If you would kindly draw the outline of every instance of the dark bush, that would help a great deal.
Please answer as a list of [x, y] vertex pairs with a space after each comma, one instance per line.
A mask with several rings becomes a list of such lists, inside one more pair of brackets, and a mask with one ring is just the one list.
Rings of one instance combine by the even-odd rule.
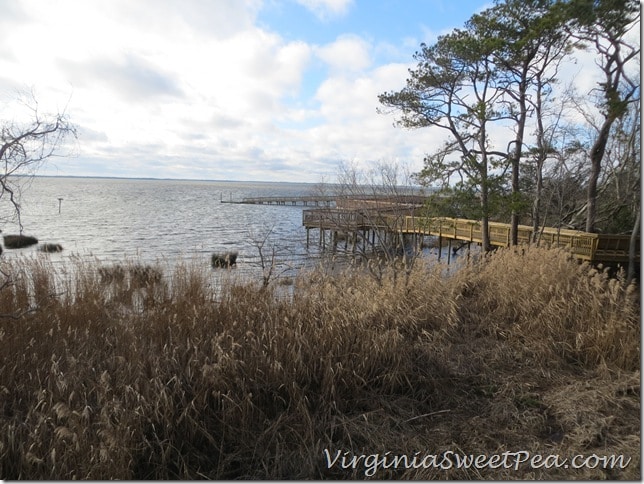
[[39, 248], [40, 251], [50, 253], [61, 252], [63, 249], [62, 245], [54, 243], [44, 243], [46, 244], [42, 244]]
[[37, 244], [38, 242], [37, 238], [31, 236], [21, 235], [4, 235], [4, 244], [5, 248], [10, 249], [17, 249], [26, 247]]
[[236, 265], [237, 252], [225, 252], [227, 253], [219, 254], [216, 253], [212, 255], [211, 263], [212, 261], [212, 267], [217, 268], [229, 268]]

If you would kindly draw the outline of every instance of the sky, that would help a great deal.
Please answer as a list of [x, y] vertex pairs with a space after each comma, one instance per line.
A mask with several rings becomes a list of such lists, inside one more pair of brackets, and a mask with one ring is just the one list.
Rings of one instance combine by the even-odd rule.
[[39, 168], [42, 175], [106, 176], [227, 180], [313, 182], [333, 181], [341, 164], [351, 164], [361, 169], [385, 162], [418, 171], [433, 142], [427, 132], [393, 128], [394, 116], [377, 113], [379, 93], [404, 88], [409, 68], [414, 67], [413, 55], [422, 42], [431, 43], [440, 35], [462, 26], [472, 14], [492, 5], [482, 0], [5, 0], [0, 3], [0, 98], [5, 116], [20, 91], [33, 91], [40, 113], [65, 111], [79, 131], [73, 150]]
[[[423, 167], [423, 158], [444, 142], [432, 129], [408, 130], [394, 127], [395, 115], [378, 113], [378, 94], [403, 88], [421, 43], [433, 44], [439, 36], [462, 26], [474, 14], [492, 6], [490, 0], [1, 0], [0, 13], [0, 123], [7, 122], [22, 91], [33, 92], [40, 113], [64, 111], [79, 130], [74, 146], [40, 168], [39, 174], [255, 181], [334, 182], [344, 164], [364, 171], [381, 164], [395, 165], [410, 173]], [[585, 72], [594, 65], [594, 58], [582, 58], [563, 67], [581, 91], [590, 91], [598, 78]]]

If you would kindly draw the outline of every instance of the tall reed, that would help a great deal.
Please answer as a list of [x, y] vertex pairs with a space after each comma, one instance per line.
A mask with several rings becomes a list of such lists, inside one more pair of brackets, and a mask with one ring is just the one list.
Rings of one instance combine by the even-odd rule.
[[[362, 469], [327, 468], [324, 449], [359, 453], [472, 452], [498, 452], [506, 446], [544, 452], [627, 452], [637, 460], [617, 477], [639, 477], [639, 334], [639, 299], [636, 291], [604, 273], [570, 260], [563, 252], [534, 249], [524, 251], [500, 250], [482, 262], [447, 274], [446, 266], [419, 264], [404, 278], [391, 267], [378, 280], [359, 268], [332, 275], [322, 268], [298, 275], [289, 298], [277, 297], [269, 285], [231, 280], [213, 289], [211, 271], [184, 264], [168, 275], [130, 263], [114, 268], [78, 260], [73, 271], [56, 270], [46, 258], [0, 261], [6, 284], [0, 291], [0, 343], [3, 349], [0, 371], [0, 478], [9, 479], [365, 478]], [[377, 478], [611, 478], [602, 470], [526, 470], [488, 469], [475, 472], [458, 469], [447, 471], [392, 468], [379, 470]]]

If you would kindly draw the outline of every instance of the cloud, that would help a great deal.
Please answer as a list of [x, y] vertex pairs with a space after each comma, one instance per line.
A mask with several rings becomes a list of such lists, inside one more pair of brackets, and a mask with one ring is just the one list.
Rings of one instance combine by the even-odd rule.
[[87, 127], [82, 127], [76, 131], [78, 131], [78, 136], [83, 142], [102, 143], [106, 143], [110, 140], [104, 132], [94, 130]]
[[212, 127], [217, 130], [233, 130], [239, 128], [245, 124], [243, 120], [220, 111], [218, 111], [213, 114], [211, 122]]
[[295, 0], [301, 5], [308, 9], [317, 16], [320, 20], [325, 21], [329, 19], [344, 16], [349, 10], [353, 3], [353, 0]]
[[4, 39], [9, 28], [28, 19], [27, 15], [18, 3], [14, 2], [0, 2], [0, 39]]
[[162, 35], [179, 36], [186, 36], [203, 35], [220, 40], [224, 40], [236, 35], [241, 31], [253, 28], [257, 13], [261, 7], [262, 0], [138, 0], [133, 2], [129, 0], [103, 0], [113, 8], [117, 8], [125, 26]]
[[427, 130], [412, 131], [392, 128], [393, 116], [379, 115], [376, 111], [379, 106], [377, 95], [388, 89], [398, 89], [404, 85], [409, 64], [388, 64], [365, 72], [352, 78], [341, 76], [328, 77], [321, 85], [314, 96], [320, 105], [320, 112], [325, 121], [306, 131], [306, 142], [312, 157], [321, 160], [325, 159], [329, 162], [354, 161], [364, 169], [376, 162], [410, 162], [414, 170], [420, 170], [424, 153], [430, 149], [433, 142]]
[[371, 65], [370, 46], [366, 41], [357, 35], [349, 34], [339, 36], [334, 42], [315, 48], [316, 55], [326, 63], [330, 67], [332, 71], [340, 72], [347, 71], [361, 71], [367, 68]]
[[10, 78], [2, 76], [0, 76], [0, 98], [6, 98], [15, 97], [17, 93], [25, 89], [25, 85]]
[[[366, 164], [376, 160], [420, 160], [428, 147], [428, 134], [391, 128], [393, 117], [376, 114], [378, 93], [403, 87], [409, 65], [400, 63], [374, 67], [374, 57], [381, 48], [390, 58], [401, 57], [389, 46], [378, 46], [355, 34], [340, 35], [328, 44], [314, 44], [299, 40], [287, 41], [278, 33], [258, 26], [256, 16], [261, 2], [252, 0], [140, 0], [136, 2], [116, 0], [41, 2], [22, 0], [26, 16], [7, 33], [8, 47], [15, 57], [0, 58], [0, 73], [0, 90], [17, 84], [42, 86], [43, 99], [58, 91], [64, 104], [72, 93], [68, 114], [79, 127], [79, 157], [56, 164], [56, 174], [112, 174], [126, 176], [262, 180], [276, 179], [294, 181], [319, 181], [322, 176], [333, 177], [339, 162], [359, 159]], [[305, 6], [325, 18], [347, 14], [352, 2], [307, 2]]]
[[181, 96], [182, 92], [174, 75], [165, 72], [159, 67], [142, 58], [132, 54], [128, 54], [118, 59], [101, 58], [83, 62], [76, 62], [61, 60], [60, 65], [72, 84], [82, 87], [86, 87], [96, 84], [102, 84], [119, 96], [129, 101], [141, 101], [148, 100], [162, 96]]
[[237, 38], [234, 44], [235, 59], [231, 59], [230, 65], [237, 65], [241, 74], [250, 88], [255, 92], [262, 91], [272, 97], [278, 98], [298, 88], [305, 68], [309, 61], [311, 54], [311, 49], [306, 43], [298, 41], [285, 43], [278, 36], [257, 30], [253, 30], [245, 33]]

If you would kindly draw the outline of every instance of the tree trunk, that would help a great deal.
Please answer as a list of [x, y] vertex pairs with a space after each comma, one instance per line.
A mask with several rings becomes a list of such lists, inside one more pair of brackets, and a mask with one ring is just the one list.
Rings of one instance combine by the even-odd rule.
[[[518, 240], [519, 211], [517, 206], [520, 196], [520, 187], [519, 183], [520, 177], [520, 162], [522, 154], [523, 140], [527, 118], [526, 95], [526, 84], [523, 80], [520, 89], [520, 97], [519, 99], [520, 113], [515, 141], [515, 148], [511, 159], [512, 167], [511, 183], [512, 197], [511, 226], [511, 245], [518, 245]], [[527, 65], [524, 69], [524, 76], [527, 75]]]
[[538, 239], [539, 229], [541, 222], [540, 212], [541, 208], [541, 200], [543, 189], [543, 162], [540, 158], [537, 163], [536, 186], [536, 191], [533, 203], [532, 218], [533, 231], [532, 242], [536, 243]]
[[601, 165], [609, 137], [610, 130], [614, 119], [606, 118], [601, 128], [597, 138], [592, 148], [590, 157], [591, 165], [591, 170], [588, 184], [587, 195], [587, 205], [586, 232], [595, 233], [595, 223], [597, 211], [596, 203], [597, 199], [598, 183], [601, 171]]
[[630, 240], [629, 249], [629, 255], [627, 275], [627, 284], [630, 284], [634, 278], [635, 274], [636, 262], [637, 238], [637, 234], [639, 233], [641, 220], [641, 207], [638, 207], [637, 212], [635, 223], [632, 231]]
[[482, 184], [481, 191], [481, 205], [482, 211], [481, 226], [481, 230], [482, 248], [484, 252], [490, 251], [491, 247], [489, 237], [489, 221], [488, 198], [489, 196], [487, 182], [487, 177]]
[[479, 167], [479, 171], [481, 176], [481, 207], [482, 211], [481, 228], [482, 250], [483, 248], [484, 253], [490, 250], [489, 229], [489, 193], [488, 170], [488, 157], [485, 150], [486, 144], [486, 129], [485, 120], [482, 120], [481, 125], [481, 129], [478, 141], [480, 149], [482, 153], [481, 163]]
[[516, 204], [517, 205], [520, 193], [519, 180], [519, 169], [520, 149], [517, 149], [518, 153], [514, 159], [513, 158], [512, 167], [512, 202], [513, 204], [511, 214], [511, 245], [518, 245], [518, 236], [519, 214]]
[[546, 140], [546, 136], [543, 121], [543, 114], [542, 110], [543, 102], [542, 98], [543, 86], [541, 72], [537, 76], [536, 102], [534, 105], [537, 124], [537, 146], [536, 169], [536, 188], [535, 197], [533, 201], [532, 216], [532, 224], [533, 228], [532, 237], [532, 242], [537, 243], [539, 239], [539, 228], [541, 224], [541, 200], [543, 189], [543, 167], [547, 157]]

